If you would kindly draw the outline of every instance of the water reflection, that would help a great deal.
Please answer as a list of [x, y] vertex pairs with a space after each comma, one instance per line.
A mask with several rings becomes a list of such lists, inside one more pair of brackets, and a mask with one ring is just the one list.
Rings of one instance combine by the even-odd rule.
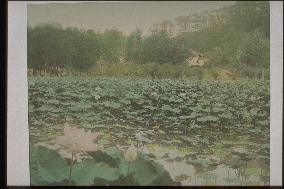
[[[187, 186], [202, 185], [221, 185], [225, 186], [234, 185], [239, 185], [243, 186], [254, 185], [258, 186], [261, 185], [269, 185], [269, 170], [267, 165], [265, 170], [254, 160], [252, 160], [245, 165], [239, 167], [235, 169], [223, 164], [213, 166], [205, 164], [211, 162], [205, 160], [207, 159], [202, 159], [191, 161], [190, 157], [187, 154], [184, 149], [179, 151], [177, 148], [174, 150], [170, 148], [170, 152], [165, 148], [158, 145], [149, 145], [143, 149], [145, 153], [149, 153], [153, 154], [157, 158], [153, 158], [153, 160], [162, 164], [167, 171], [169, 171], [171, 177], [176, 181], [180, 181], [183, 185]], [[199, 164], [191, 163], [195, 161], [200, 162]], [[182, 161], [180, 161], [179, 157], [184, 157]], [[209, 156], [208, 155], [208, 159], [211, 159], [213, 155]]]

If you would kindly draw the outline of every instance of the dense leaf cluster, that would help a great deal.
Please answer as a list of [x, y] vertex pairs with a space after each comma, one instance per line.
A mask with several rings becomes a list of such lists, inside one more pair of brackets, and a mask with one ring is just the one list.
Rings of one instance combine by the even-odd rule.
[[115, 128], [115, 124], [141, 128], [148, 130], [159, 124], [166, 132], [170, 132], [178, 130], [182, 132], [196, 133], [209, 132], [208, 137], [219, 138], [213, 133], [218, 132], [241, 133], [256, 133], [264, 135], [269, 132], [269, 90], [267, 82], [248, 81], [216, 82], [212, 82], [181, 80], [155, 80], [135, 79], [129, 80], [121, 78], [66, 78], [62, 79], [54, 78], [38, 78], [30, 79], [29, 84], [29, 118], [31, 126], [36, 127], [42, 127], [56, 124], [62, 124], [65, 120], [75, 122], [86, 128], [102, 128], [107, 130], [111, 127]]

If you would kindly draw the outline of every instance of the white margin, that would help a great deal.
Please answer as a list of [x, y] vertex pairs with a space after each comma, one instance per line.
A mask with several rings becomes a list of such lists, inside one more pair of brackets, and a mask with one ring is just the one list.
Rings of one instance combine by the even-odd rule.
[[270, 118], [270, 185], [273, 186], [278, 185], [278, 186], [282, 185], [282, 139], [283, 109], [283, 2], [279, 1], [271, 1], [270, 4], [271, 9], [270, 10], [270, 93], [271, 97]]
[[26, 2], [14, 1], [8, 1], [8, 62], [7, 67], [8, 73], [7, 115], [7, 185], [30, 185], [29, 164], [29, 142], [28, 119], [28, 94], [27, 71], [27, 15]]

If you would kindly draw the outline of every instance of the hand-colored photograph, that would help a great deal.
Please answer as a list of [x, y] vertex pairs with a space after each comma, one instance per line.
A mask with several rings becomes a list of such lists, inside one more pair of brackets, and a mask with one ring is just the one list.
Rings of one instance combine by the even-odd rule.
[[270, 9], [268, 1], [170, 1], [94, 2], [27, 2], [27, 50], [29, 149], [31, 185], [36, 186], [185, 186], [270, 186]]

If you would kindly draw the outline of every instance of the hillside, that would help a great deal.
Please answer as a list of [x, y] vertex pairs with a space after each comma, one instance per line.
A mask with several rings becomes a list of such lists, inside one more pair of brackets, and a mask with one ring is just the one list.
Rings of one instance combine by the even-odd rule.
[[[28, 28], [28, 67], [31, 75], [45, 75], [60, 76], [65, 72], [82, 75], [101, 75], [110, 76], [115, 75], [156, 78], [196, 78], [201, 79], [205, 78], [216, 79], [221, 77], [225, 78], [246, 79], [269, 79], [269, 2], [237, 2], [236, 4], [222, 8], [197, 14], [191, 14], [155, 24], [150, 28], [151, 34], [146, 36], [139, 29], [127, 35], [115, 29], [111, 29], [100, 32], [69, 27], [64, 29], [59, 23], [48, 23]], [[228, 70], [231, 74], [224, 74], [220, 69]], [[203, 55], [198, 58], [196, 52]], [[178, 32], [173, 32], [174, 28]]]

